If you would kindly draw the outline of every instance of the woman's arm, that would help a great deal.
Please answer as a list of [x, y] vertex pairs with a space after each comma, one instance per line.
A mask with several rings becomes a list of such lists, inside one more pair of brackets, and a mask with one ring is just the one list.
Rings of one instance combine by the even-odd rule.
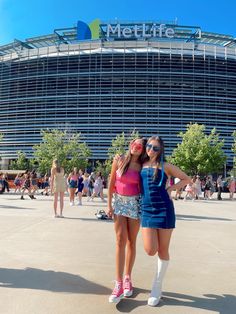
[[168, 176], [172, 176], [179, 179], [180, 181], [167, 189], [169, 194], [171, 194], [171, 190], [172, 191], [177, 189], [178, 190], [182, 188], [188, 184], [191, 183], [191, 178], [185, 173], [176, 166], [168, 163], [166, 163], [164, 164], [165, 172], [166, 172]]
[[116, 175], [116, 171], [118, 168], [118, 156], [116, 156], [113, 160], [110, 176], [108, 188], [108, 210], [107, 215], [110, 217], [114, 216], [113, 215], [112, 201], [112, 197], [114, 192], [115, 184]]
[[51, 194], [53, 191], [54, 184], [55, 170], [53, 169], [51, 169], [51, 175], [50, 186]]
[[70, 173], [67, 178], [67, 183], [69, 184], [70, 183], [70, 179], [72, 174]]

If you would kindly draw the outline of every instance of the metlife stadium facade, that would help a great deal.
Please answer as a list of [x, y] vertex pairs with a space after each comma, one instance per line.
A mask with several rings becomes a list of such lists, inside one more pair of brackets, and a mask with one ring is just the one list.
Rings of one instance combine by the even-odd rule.
[[180, 140], [177, 135], [180, 131], [184, 131], [188, 122], [205, 124], [208, 133], [214, 126], [225, 141], [224, 149], [228, 157], [227, 162], [228, 166], [232, 166], [233, 155], [231, 149], [233, 137], [231, 136], [236, 125], [236, 41], [232, 36], [206, 32], [195, 26], [183, 26], [170, 22], [116, 22], [106, 23], [96, 20], [89, 25], [79, 21], [77, 27], [55, 30], [53, 34], [27, 39], [23, 42], [18, 40], [0, 47], [0, 131], [4, 136], [0, 149], [0, 154], [3, 160], [15, 159], [17, 151], [24, 151], [30, 158], [33, 145], [41, 141], [41, 129], [66, 129], [72, 132], [81, 132], [82, 136], [92, 151], [92, 159], [107, 159], [107, 149], [116, 135], [122, 132], [128, 133], [136, 129], [142, 136], [161, 135], [166, 142], [166, 155], [170, 154]]

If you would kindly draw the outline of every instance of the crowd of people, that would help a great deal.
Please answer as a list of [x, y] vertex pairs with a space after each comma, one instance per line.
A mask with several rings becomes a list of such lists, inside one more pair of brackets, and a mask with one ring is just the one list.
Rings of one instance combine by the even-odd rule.
[[[162, 284], [170, 261], [169, 247], [176, 220], [173, 200], [181, 199], [186, 200], [212, 199], [214, 193], [217, 193], [217, 199], [222, 200], [222, 192], [224, 188], [224, 182], [221, 175], [214, 181], [211, 175], [201, 178], [197, 175], [191, 178], [177, 167], [165, 161], [163, 140], [156, 135], [148, 139], [138, 138], [130, 142], [127, 154], [115, 156], [113, 162], [109, 179], [107, 199], [107, 217], [114, 220], [114, 225], [116, 240], [115, 267], [115, 286], [109, 298], [109, 302], [117, 304], [122, 298], [133, 296], [132, 272], [136, 255], [136, 239], [141, 226], [144, 250], [150, 256], [156, 256], [156, 266], [148, 302], [148, 306], [155, 306], [159, 303], [162, 296]], [[20, 199], [24, 200], [26, 193], [32, 199], [36, 199], [35, 195], [40, 193], [47, 196], [53, 195], [54, 218], [63, 218], [64, 200], [65, 192], [68, 192], [70, 206], [83, 205], [83, 196], [87, 197], [87, 202], [93, 201], [95, 197], [100, 197], [104, 201], [103, 191], [105, 184], [105, 180], [101, 173], [85, 173], [80, 169], [75, 168], [67, 175], [58, 160], [54, 159], [52, 164], [50, 176], [46, 175], [39, 178], [34, 170], [17, 175], [14, 181], [14, 190], [20, 194]], [[227, 182], [227, 187], [229, 191], [229, 198], [233, 201], [236, 185], [235, 178], [231, 177]], [[0, 174], [0, 192], [9, 191], [7, 174]]]
[[[205, 176], [201, 178], [198, 174], [191, 178], [191, 182], [181, 189], [176, 189], [172, 197], [176, 200], [191, 200], [193, 201], [202, 199], [207, 200], [215, 199], [222, 200], [222, 192], [228, 192], [229, 199], [233, 200], [236, 189], [236, 181], [233, 175], [223, 182], [221, 174], [214, 181], [212, 175]], [[86, 196], [88, 201], [92, 201], [96, 197], [100, 197], [104, 202], [104, 195], [103, 191], [106, 184], [107, 179], [102, 176], [101, 172], [96, 173], [94, 172], [88, 173], [74, 168], [68, 176], [64, 172], [65, 190], [69, 195], [69, 200], [70, 206], [78, 205], [82, 205], [82, 197]], [[52, 194], [52, 189], [50, 188], [51, 177], [47, 173], [43, 176], [38, 175], [35, 170], [31, 171], [25, 170], [27, 171], [17, 174], [15, 177], [12, 188], [16, 194], [20, 194], [23, 201], [26, 194], [32, 199], [36, 199], [35, 194], [39, 193], [42, 195], [48, 196]], [[0, 173], [0, 194], [6, 192], [10, 192], [10, 185], [7, 173]], [[171, 186], [178, 183], [178, 178], [171, 177], [167, 184]]]
[[[100, 172], [95, 173], [95, 172], [88, 173], [81, 170], [77, 170], [75, 167], [69, 175], [63, 172], [63, 179], [65, 183], [65, 192], [69, 193], [70, 206], [78, 205], [82, 205], [82, 196], [86, 196], [88, 201], [92, 201], [96, 197], [100, 197], [104, 202], [103, 190], [105, 186], [105, 179]], [[20, 199], [23, 200], [25, 199], [25, 195], [28, 195], [30, 199], [36, 199], [37, 194], [48, 196], [54, 193], [52, 186], [52, 172], [51, 175], [46, 174], [43, 176], [38, 175], [35, 170], [31, 171], [27, 170], [23, 172], [16, 175], [12, 184], [9, 179], [7, 173], [0, 173], [0, 193], [9, 192], [11, 188], [16, 194], [20, 194]], [[55, 165], [55, 159], [53, 162], [53, 168]], [[75, 200], [79, 200], [76, 202]]]
[[[222, 181], [222, 175], [219, 175], [214, 181], [212, 175], [206, 176], [202, 178], [198, 175], [191, 177], [191, 182], [185, 187], [182, 189], [176, 189], [174, 197], [175, 200], [181, 199], [185, 201], [189, 199], [194, 201], [199, 199], [210, 200], [214, 198], [214, 193], [217, 193], [216, 198], [218, 200], [222, 200], [222, 192], [229, 191], [229, 199], [233, 200], [236, 187], [236, 182], [234, 177], [232, 176], [226, 181]], [[170, 180], [170, 186], [175, 180]]]

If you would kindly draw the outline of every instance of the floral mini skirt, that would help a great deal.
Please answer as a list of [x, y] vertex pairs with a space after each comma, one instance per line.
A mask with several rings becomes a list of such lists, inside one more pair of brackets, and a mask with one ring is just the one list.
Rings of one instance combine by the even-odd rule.
[[130, 196], [125, 196], [117, 194], [114, 194], [113, 196], [112, 205], [114, 209], [114, 213], [115, 215], [119, 215], [134, 219], [140, 219], [141, 213], [140, 199], [140, 195]]

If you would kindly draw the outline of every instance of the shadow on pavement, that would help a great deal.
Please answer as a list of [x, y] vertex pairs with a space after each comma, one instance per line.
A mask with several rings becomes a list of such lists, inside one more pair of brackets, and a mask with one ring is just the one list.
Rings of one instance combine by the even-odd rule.
[[[232, 295], [225, 294], [221, 295], [217, 295], [207, 294], [202, 297], [197, 297], [189, 295], [181, 294], [167, 292], [163, 293], [163, 297], [160, 302], [156, 309], [166, 306], [168, 307], [173, 306], [193, 308], [202, 310], [206, 310], [213, 311], [220, 314], [231, 314], [235, 313], [236, 303], [236, 296]], [[119, 312], [129, 313], [133, 311], [134, 309], [147, 304], [147, 298], [143, 301], [129, 298], [127, 299], [123, 299], [116, 307]], [[183, 312], [187, 314], [187, 310]], [[140, 292], [147, 292], [144, 290]]]
[[92, 222], [103, 222], [110, 223], [114, 221], [111, 219], [105, 219], [89, 218], [85, 218], [73, 217], [69, 217], [65, 216], [64, 219], [75, 220], [87, 221]]
[[15, 288], [45, 290], [56, 292], [78, 293], [83, 294], [109, 295], [111, 291], [107, 287], [97, 284], [82, 277], [81, 276], [63, 272], [48, 271], [34, 268], [16, 269], [0, 268], [0, 288]]
[[160, 306], [168, 305], [169, 306], [184, 306], [201, 309], [213, 311], [220, 314], [231, 314], [235, 313], [236, 305], [236, 295], [221, 294], [223, 295], [208, 294], [204, 294], [203, 297], [197, 297], [189, 295], [175, 293], [165, 292], [163, 300], [160, 304]]
[[207, 220], [229, 221], [236, 221], [232, 219], [231, 219], [215, 217], [200, 216], [188, 215], [176, 215], [176, 218], [179, 220], [190, 220], [194, 221]]
[[87, 203], [84, 205], [92, 207], [101, 207], [106, 208], [107, 207], [105, 203]]
[[[141, 306], [147, 305], [147, 299], [144, 300], [135, 300], [135, 299], [140, 293], [144, 293], [146, 294], [150, 292], [150, 290], [147, 290], [135, 287], [134, 290], [132, 297], [126, 298], [125, 298], [119, 302], [119, 303], [116, 307], [118, 311], [127, 313], [132, 311], [132, 310]], [[147, 296], [145, 297], [147, 298]]]
[[29, 208], [16, 206], [2, 205], [0, 205], [0, 208], [7, 209], [17, 209], [30, 210], [34, 210], [37, 208]]

